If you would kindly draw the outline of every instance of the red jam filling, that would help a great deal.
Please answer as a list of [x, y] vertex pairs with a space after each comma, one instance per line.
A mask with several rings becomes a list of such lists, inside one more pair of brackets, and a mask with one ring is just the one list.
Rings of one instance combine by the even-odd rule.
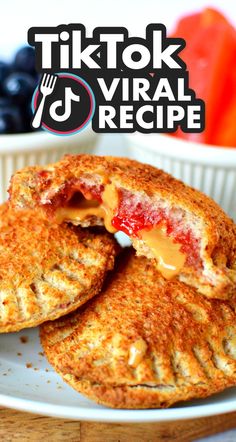
[[[182, 221], [176, 217], [173, 210], [172, 216], [163, 209], [157, 211], [153, 207], [150, 201], [138, 201], [137, 196], [132, 194], [128, 191], [124, 190], [119, 190], [119, 206], [116, 214], [112, 220], [112, 225], [117, 231], [121, 231], [125, 233], [129, 236], [134, 236], [138, 237], [138, 232], [143, 229], [150, 229], [161, 225], [166, 227], [167, 235], [171, 237], [177, 243], [181, 245], [180, 251], [185, 253], [187, 257], [186, 264], [198, 268], [202, 266], [200, 255], [200, 242], [189, 227], [183, 230]], [[72, 197], [75, 192], [81, 192], [86, 199], [93, 199], [102, 202], [101, 196], [104, 189], [104, 185], [94, 185], [83, 182], [79, 180], [71, 180], [65, 184], [60, 194], [53, 198], [51, 202], [54, 210], [58, 207], [65, 206]]]
[[120, 199], [118, 211], [111, 224], [118, 230], [122, 231], [130, 236], [138, 236], [138, 232], [143, 229], [150, 229], [159, 225], [164, 225], [166, 228], [167, 235], [171, 237], [177, 243], [181, 245], [180, 251], [187, 255], [186, 263], [191, 266], [200, 267], [201, 265], [200, 250], [200, 242], [198, 238], [197, 239], [190, 228], [186, 228], [183, 230], [182, 222], [173, 213], [172, 217], [163, 209], [157, 211], [152, 206], [148, 200], [143, 202], [137, 201], [136, 195], [133, 195], [126, 191], [122, 191], [119, 195]]

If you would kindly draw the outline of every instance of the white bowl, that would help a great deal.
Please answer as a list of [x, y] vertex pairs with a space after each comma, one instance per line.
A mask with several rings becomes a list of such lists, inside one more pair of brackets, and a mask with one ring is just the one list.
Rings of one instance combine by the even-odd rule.
[[44, 131], [11, 135], [0, 135], [0, 203], [4, 202], [8, 197], [7, 192], [11, 175], [17, 170], [30, 165], [44, 165], [48, 163], [54, 162], [61, 158], [66, 153], [93, 153], [96, 146], [97, 134], [90, 128], [87, 129], [75, 135], [66, 137], [64, 136], [56, 136]]
[[223, 148], [215, 146], [209, 146], [193, 142], [187, 141], [161, 134], [144, 134], [136, 133], [134, 134], [126, 134], [127, 145], [130, 156], [142, 162], [147, 163], [164, 170], [170, 173], [177, 178], [211, 196], [230, 216], [236, 220], [236, 149], [230, 148]]

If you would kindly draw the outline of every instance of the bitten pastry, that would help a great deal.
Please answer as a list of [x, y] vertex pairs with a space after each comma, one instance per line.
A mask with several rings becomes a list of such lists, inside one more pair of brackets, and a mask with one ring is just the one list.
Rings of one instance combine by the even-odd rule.
[[138, 254], [155, 260], [157, 267], [164, 277], [168, 279], [178, 275], [179, 280], [197, 288], [202, 293], [210, 297], [225, 299], [229, 297], [236, 291], [236, 229], [233, 222], [214, 201], [200, 192], [193, 189], [160, 170], [128, 159], [82, 155], [67, 156], [58, 163], [44, 167], [29, 167], [19, 172], [13, 177], [10, 192], [12, 206], [17, 208], [32, 207], [41, 207], [48, 216], [58, 222], [69, 221], [80, 226], [103, 225], [111, 232], [122, 231], [129, 235]]
[[19, 211], [9, 210], [6, 204], [0, 207], [0, 333], [17, 331], [27, 327], [32, 327], [50, 319], [55, 319], [77, 308], [100, 291], [107, 271], [113, 268], [115, 255], [117, 246], [113, 238], [107, 233], [94, 235], [86, 229], [82, 229], [67, 225], [51, 224], [35, 211]]
[[40, 329], [41, 341], [45, 353], [50, 363], [66, 382], [83, 394], [101, 404], [118, 408], [152, 408], [167, 407], [179, 401], [206, 397], [236, 384], [236, 315], [234, 306], [225, 301], [210, 300], [199, 294], [197, 297], [194, 289], [176, 280], [166, 281], [148, 259], [135, 257], [131, 252], [121, 257], [119, 267], [110, 275], [106, 287], [100, 295], [72, 314], [53, 322], [43, 324]]

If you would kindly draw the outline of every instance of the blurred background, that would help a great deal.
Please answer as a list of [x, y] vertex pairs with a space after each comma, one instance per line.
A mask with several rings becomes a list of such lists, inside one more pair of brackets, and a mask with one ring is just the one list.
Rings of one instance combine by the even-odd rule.
[[145, 0], [121, 0], [117, 1], [105, 0], [89, 0], [85, 1], [77, 0], [40, 0], [38, 3], [30, 0], [1, 0], [1, 14], [0, 18], [1, 32], [0, 55], [9, 58], [11, 54], [17, 47], [26, 42], [28, 28], [32, 26], [54, 26], [63, 23], [78, 22], [82, 22], [92, 30], [95, 26], [127, 26], [132, 34], [144, 35], [146, 25], [152, 22], [161, 22], [165, 24], [170, 31], [173, 29], [177, 19], [186, 14], [201, 10], [205, 7], [215, 7], [220, 11], [224, 12], [227, 18], [236, 24], [236, 2], [233, 0], [211, 0], [207, 1], [203, 0]]

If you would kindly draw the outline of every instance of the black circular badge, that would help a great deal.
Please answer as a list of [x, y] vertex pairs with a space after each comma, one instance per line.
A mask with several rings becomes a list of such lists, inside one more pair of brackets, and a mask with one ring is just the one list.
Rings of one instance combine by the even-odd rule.
[[56, 75], [44, 74], [40, 84], [36, 89], [32, 101], [32, 106], [34, 114], [40, 113], [39, 109], [41, 106], [41, 127], [50, 132], [60, 135], [69, 135], [80, 131], [85, 128], [92, 118], [95, 110], [95, 100], [93, 92], [91, 88], [85, 80], [80, 77], [73, 74], [65, 73], [60, 73]]

